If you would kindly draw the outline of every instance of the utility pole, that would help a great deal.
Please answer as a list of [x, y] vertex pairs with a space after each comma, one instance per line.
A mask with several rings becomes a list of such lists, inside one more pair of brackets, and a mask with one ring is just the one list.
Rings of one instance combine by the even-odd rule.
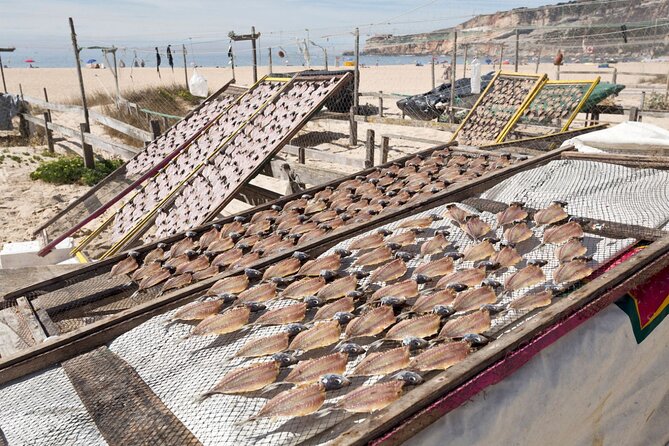
[[327, 72], [329, 68], [328, 66], [328, 62], [327, 49], [324, 47], [315, 43], [316, 42], [310, 41], [309, 42], [310, 44], [319, 48], [323, 51], [325, 60], [324, 63], [325, 69]]
[[464, 58], [463, 73], [463, 78], [467, 77], [466, 76], [467, 61], [468, 53], [468, 45], [466, 44], [464, 44], [464, 55], [463, 60]]
[[15, 51], [15, 48], [11, 47], [13, 48], [0, 48], [0, 73], [2, 78], [3, 88], [5, 93], [8, 93], [7, 89], [5, 79], [3, 61], [2, 63], [1, 53], [4, 52], [11, 52]]
[[80, 48], [78, 47], [75, 29], [73, 20], [70, 16], [69, 23], [71, 31], [72, 42], [75, 55], [77, 69], [82, 99], [82, 103], [84, 114], [84, 123], [81, 123], [80, 128], [82, 137], [81, 142], [85, 167], [92, 169], [94, 166], [94, 159], [92, 147], [89, 144], [85, 143], [85, 133], [90, 133], [90, 129], [89, 114], [87, 105], [84, 85], [80, 59]]
[[186, 57], [187, 51], [185, 45], [186, 44], [182, 44], [182, 53], [183, 57], [184, 71], [186, 88], [189, 89], [188, 77], [187, 68], [187, 62]]
[[[255, 28], [253, 25], [251, 34], [241, 35], [237, 35], [233, 30], [228, 34], [229, 38], [234, 41], [245, 41], [249, 40], [252, 42], [253, 56], [253, 80], [255, 84], [258, 78], [257, 73], [257, 53], [256, 40], [262, 35], [255, 32]], [[233, 79], [234, 77], [234, 56], [233, 58]]]

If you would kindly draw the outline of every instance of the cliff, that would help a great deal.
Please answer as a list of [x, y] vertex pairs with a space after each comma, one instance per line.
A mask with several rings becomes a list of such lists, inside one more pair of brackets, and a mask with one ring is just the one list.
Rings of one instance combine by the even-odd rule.
[[[459, 51], [465, 45], [482, 55], [499, 57], [502, 45], [506, 59], [515, 51], [515, 34], [517, 28], [520, 35], [520, 57], [536, 56], [540, 51], [543, 56], [552, 57], [559, 48], [569, 57], [586, 59], [599, 57], [636, 58], [663, 56], [669, 54], [669, 0], [641, 0], [625, 2], [611, 2], [601, 3], [590, 0], [580, 0], [534, 8], [517, 8], [512, 10], [476, 16], [454, 27], [421, 34], [403, 35], [399, 36], [386, 34], [367, 38], [364, 49], [364, 54], [395, 55], [405, 54], [414, 55], [446, 55], [452, 51], [453, 32], [457, 30]], [[622, 28], [623, 23], [627, 27], [625, 44]]]

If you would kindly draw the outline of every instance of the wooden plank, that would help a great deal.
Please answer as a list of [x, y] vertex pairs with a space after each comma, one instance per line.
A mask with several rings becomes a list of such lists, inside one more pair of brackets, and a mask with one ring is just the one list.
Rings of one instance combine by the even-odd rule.
[[[395, 125], [408, 127], [423, 128], [432, 128], [452, 132], [456, 130], [457, 125], [448, 123], [442, 123], [434, 121], [423, 121], [411, 119], [406, 119], [387, 117], [355, 115], [354, 120], [356, 122], [363, 122], [379, 124]], [[320, 120], [324, 119], [343, 120], [349, 120], [349, 113], [321, 112], [314, 118]]]
[[297, 175], [302, 182], [312, 185], [319, 185], [328, 182], [335, 181], [345, 176], [345, 173], [319, 168], [311, 167], [307, 165], [302, 165], [298, 163], [290, 163], [284, 160], [271, 160], [270, 164], [272, 168], [273, 175], [277, 178], [289, 180], [287, 172], [284, 166], [286, 166]]
[[39, 343], [45, 340], [48, 335], [47, 335], [40, 324], [30, 303], [27, 298], [22, 296], [17, 299], [17, 308], [23, 316], [26, 321], [28, 327], [35, 342]]
[[648, 167], [660, 169], [665, 169], [669, 168], [669, 157], [665, 156], [639, 155], [614, 154], [610, 153], [593, 154], [574, 152], [563, 154], [563, 158], [568, 159], [592, 161], [624, 165], [630, 167]]
[[[578, 216], [573, 216], [583, 221], [582, 225], [585, 232], [610, 238], [634, 238], [638, 240], [653, 241], [666, 237], [669, 233], [659, 229], [642, 226], [620, 223], [611, 221]], [[484, 211], [496, 214], [506, 209], [509, 205], [496, 201], [474, 197], [464, 200], [463, 203], [472, 206], [480, 211]], [[528, 218], [532, 219], [537, 210], [526, 207], [524, 208], [528, 213]]]
[[281, 152], [295, 156], [299, 156], [300, 149], [303, 149], [306, 158], [321, 161], [358, 168], [364, 168], [364, 160], [326, 151], [320, 150], [313, 148], [302, 148], [291, 145], [287, 145], [282, 148]]
[[[485, 347], [472, 354], [468, 358], [434, 377], [374, 416], [361, 421], [353, 422], [347, 419], [336, 428], [337, 438], [328, 444], [337, 445], [363, 445], [387, 431], [420, 410], [428, 406], [452, 390], [463, 384], [483, 370], [501, 360], [512, 351], [528, 342], [557, 322], [567, 317], [599, 297], [606, 295], [606, 300], [601, 302], [602, 308], [632, 289], [646, 281], [669, 263], [669, 237], [654, 243], [630, 259], [605, 273], [536, 314], [530, 319]], [[424, 414], [404, 436], [405, 441], [437, 419], [439, 415]]]
[[151, 141], [154, 139], [151, 133], [127, 124], [123, 122], [95, 112], [90, 112], [90, 116], [98, 122], [103, 125], [123, 133], [131, 137], [140, 141]]
[[23, 350], [28, 348], [31, 344], [27, 343], [17, 332], [20, 326], [20, 322], [16, 313], [16, 307], [8, 307], [0, 311], [0, 358], [5, 358], [14, 355]]
[[101, 347], [63, 362], [62, 366], [79, 397], [100, 432], [110, 446], [132, 446], [165, 444], [192, 445], [202, 445], [195, 436], [170, 410], [142, 379], [138, 373], [125, 361], [106, 347]]
[[404, 140], [408, 141], [419, 142], [433, 145], [442, 143], [445, 141], [439, 141], [431, 139], [415, 137], [403, 135], [395, 134], [390, 134], [386, 133], [381, 136], [384, 137], [388, 137], [388, 138]]
[[[227, 271], [216, 276], [166, 294], [118, 313], [112, 317], [95, 322], [56, 338], [48, 339], [40, 345], [8, 358], [0, 362], [0, 384], [4, 383], [96, 347], [125, 332], [151, 317], [177, 307], [196, 298], [218, 280], [239, 273], [239, 271]], [[341, 240], [350, 238], [396, 220], [442, 204], [471, 197], [520, 172], [549, 162], [559, 157], [560, 153], [568, 149], [563, 148], [518, 163], [483, 176], [471, 181], [453, 186], [428, 198], [411, 203], [393, 212], [376, 216], [367, 222], [344, 227], [300, 248], [314, 257], [322, 253]], [[264, 258], [249, 266], [261, 270], [293, 254], [289, 251]], [[120, 255], [78, 270], [82, 272], [98, 269], [101, 265], [106, 270], [124, 256]], [[24, 293], [22, 290], [6, 295], [5, 300]], [[176, 241], [182, 235], [177, 235], [162, 242]], [[155, 244], [145, 246], [142, 250], [151, 249]], [[357, 174], [369, 173], [373, 169], [368, 169]], [[250, 212], [258, 212], [263, 208], [255, 208]], [[315, 189], [306, 192], [315, 194]], [[61, 280], [72, 276], [64, 275]], [[286, 197], [288, 201], [296, 196]]]

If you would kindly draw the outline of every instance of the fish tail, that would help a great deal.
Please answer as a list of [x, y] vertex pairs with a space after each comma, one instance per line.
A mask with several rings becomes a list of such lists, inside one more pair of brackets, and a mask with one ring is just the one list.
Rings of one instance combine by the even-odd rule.
[[254, 422], [260, 418], [256, 416], [254, 416], [247, 418], [248, 419], [238, 421], [233, 424], [235, 426], [242, 426], [249, 423]]
[[261, 394], [263, 394], [271, 391], [279, 387], [284, 384], [290, 384], [282, 381], [278, 381], [280, 382], [275, 382], [270, 384], [266, 386], [261, 390]]
[[336, 410], [335, 409], [334, 407], [326, 407], [314, 413], [315, 418], [321, 418], [325, 417], [329, 415]]
[[369, 346], [368, 351], [372, 351], [377, 349], [382, 346], [385, 341], [388, 341], [384, 338], [382, 338], [369, 344]]
[[197, 404], [201, 404], [203, 402], [207, 399], [215, 394], [215, 392], [208, 391], [201, 394], [193, 398], [193, 402]]
[[178, 339], [177, 339], [176, 343], [178, 343], [178, 344], [183, 342], [190, 338], [192, 335], [192, 333], [190, 333], [183, 336], [182, 336]]

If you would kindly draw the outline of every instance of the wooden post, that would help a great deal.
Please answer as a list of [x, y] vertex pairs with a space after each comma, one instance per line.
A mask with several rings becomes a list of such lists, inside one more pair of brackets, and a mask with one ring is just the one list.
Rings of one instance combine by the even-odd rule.
[[431, 79], [432, 89], [434, 89], [436, 85], [435, 74], [435, 59], [434, 55], [432, 55], [431, 60]]
[[111, 50], [113, 59], [114, 69], [115, 87], [116, 91], [117, 99], [116, 103], [118, 108], [120, 101], [121, 98], [119, 84], [118, 67], [116, 55], [116, 48], [114, 47], [113, 46]]
[[20, 82], [19, 84], [19, 88], [20, 96], [23, 101], [24, 97], [24, 96], [22, 88], [22, 84]]
[[[48, 104], [49, 100], [47, 90], [44, 86], [43, 90], [45, 102], [47, 102]], [[49, 117], [50, 122], [52, 118], [51, 111], [49, 110], [47, 110]]]
[[375, 141], [375, 132], [371, 129], [367, 129], [366, 147], [366, 151], [365, 168], [373, 167], [375, 163], [374, 161]]
[[254, 85], [256, 83], [258, 79], [257, 70], [257, 56], [256, 39], [257, 41], [256, 35], [255, 28], [253, 25], [251, 29], [252, 39], [251, 38], [252, 46], [253, 68], [253, 81]]
[[389, 139], [391, 139], [387, 136], [382, 136], [381, 146], [380, 151], [381, 149], [381, 164], [384, 164], [388, 162], [389, 143]]
[[85, 142], [85, 134], [90, 132], [90, 127], [88, 123], [80, 123], [81, 140], [81, 144], [83, 152], [84, 164], [86, 168], [93, 169], [94, 167], [94, 156], [92, 146]]
[[187, 68], [187, 62], [186, 57], [187, 51], [185, 45], [186, 44], [182, 44], [182, 52], [184, 68], [185, 82], [186, 88], [188, 91], [189, 87], [188, 77]]
[[354, 99], [353, 97], [354, 102], [355, 112], [357, 112], [359, 104], [359, 75], [360, 77], [359, 68], [359, 29], [355, 27], [355, 56], [354, 79], [354, 93], [353, 91]]
[[5, 77], [4, 72], [4, 68], [1, 56], [0, 54], [0, 74], [2, 78], [3, 87], [4, 93], [8, 93], [6, 85]]
[[500, 64], [499, 69], [501, 72], [502, 68], [504, 51], [504, 44], [500, 44], [500, 57], [499, 64]]
[[166, 116], [164, 117], [163, 118], [163, 125], [165, 130], [166, 130], [170, 127], [168, 118]]
[[303, 147], [298, 147], [298, 163], [303, 164], [307, 163], [306, 162], [306, 157], [305, 148]]
[[[90, 124], [84, 85], [82, 71], [81, 72], [80, 51], [77, 42], [76, 34], [74, 26], [73, 20], [70, 16], [69, 22], [73, 47], [75, 55], [78, 76], [79, 80], [80, 88], [82, 99], [82, 103], [84, 114], [84, 119], [88, 133], [90, 130]], [[92, 168], [93, 159], [92, 156], [92, 148], [91, 151], [91, 164], [90, 168]], [[82, 137], [82, 143], [83, 141], [83, 135]], [[86, 167], [90, 167], [87, 164]]]
[[638, 121], [639, 115], [639, 111], [637, 107], [632, 106], [630, 109], [629, 118], [628, 120], [631, 121]]
[[150, 122], [150, 126], [153, 137], [154, 140], [159, 137], [161, 133], [160, 122], [157, 120], [151, 119]]
[[612, 73], [612, 82], [614, 85], [617, 81], [617, 69], [615, 66]]
[[556, 65], [556, 80], [560, 80], [560, 65]]
[[455, 88], [453, 88], [455, 84], [456, 77], [457, 55], [457, 31], [454, 31], [453, 40], [452, 60], [451, 75], [450, 103], [450, 123], [455, 121], [454, 117], [455, 113], [454, 107], [455, 105]]
[[381, 91], [379, 91], [379, 116], [382, 117], [384, 116], [383, 107], [384, 106], [383, 102], [383, 98], [382, 96], [383, 92]]
[[641, 96], [639, 108], [639, 116], [638, 121], [641, 122], [643, 117], [643, 112], [645, 105], [645, 91], [641, 91]]
[[269, 58], [269, 73], [271, 74], [273, 69], [272, 52], [272, 47], [268, 48]]
[[357, 123], [355, 120], [355, 113], [356, 107], [355, 105], [350, 108], [349, 113], [349, 128], [350, 126], [349, 145], [352, 146], [357, 146], [358, 141], [357, 138]]
[[667, 74], [666, 84], [665, 99], [665, 104], [669, 99], [669, 71]]
[[468, 53], [468, 46], [466, 43], [464, 46], [464, 55], [463, 60], [464, 58], [463, 69], [463, 78], [467, 77], [466, 76], [467, 61]]
[[516, 27], [515, 34], [515, 38], [516, 36], [515, 43], [515, 72], [519, 72], [519, 31]]
[[540, 47], [539, 50], [539, 54], [537, 58], [535, 70], [535, 74], [538, 74], [542, 52], [543, 47]]
[[46, 143], [48, 147], [48, 152], [54, 153], [54, 145], [52, 132], [49, 128], [49, 124], [51, 121], [51, 117], [47, 111], [43, 113], [45, 132], [45, 137]]

